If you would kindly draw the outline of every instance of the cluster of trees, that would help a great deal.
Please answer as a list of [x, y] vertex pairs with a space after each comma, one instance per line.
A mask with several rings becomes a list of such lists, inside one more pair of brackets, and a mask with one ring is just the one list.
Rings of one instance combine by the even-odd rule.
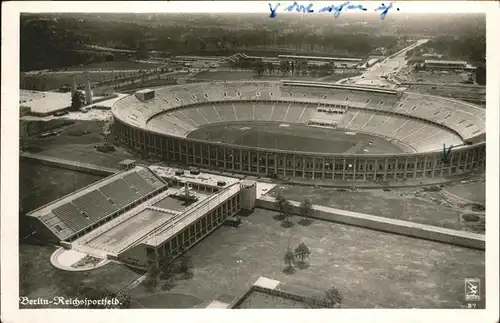
[[83, 107], [85, 104], [85, 96], [81, 91], [77, 91], [73, 94], [72, 98], [71, 107], [72, 110], [76, 111]]
[[162, 259], [159, 266], [153, 265], [148, 270], [146, 278], [144, 282], [149, 289], [156, 289], [161, 281], [162, 285], [160, 287], [164, 290], [169, 290], [174, 287], [177, 279], [190, 279], [193, 275], [192, 269], [193, 267], [191, 258], [185, 254], [182, 245], [178, 251], [179, 255], [175, 260], [172, 255], [168, 254]]
[[[290, 201], [285, 198], [282, 190], [280, 190], [275, 198], [275, 204], [280, 213], [283, 218], [283, 222], [289, 222], [293, 214], [293, 206]], [[306, 198], [300, 203], [299, 208], [299, 212], [303, 219], [303, 220], [307, 220], [312, 214], [314, 210], [311, 200]]]
[[[203, 53], [208, 51], [221, 54], [256, 49], [278, 49], [282, 51], [329, 53], [346, 56], [367, 56], [383, 46], [389, 54], [400, 48], [409, 33], [413, 34], [413, 38], [423, 38], [436, 35], [436, 29], [441, 34], [463, 34], [477, 28], [479, 35], [484, 28], [484, 17], [409, 17], [399, 21], [393, 15], [391, 23], [392, 31], [387, 29], [377, 16], [369, 23], [361, 23], [369, 16], [357, 17], [349, 24], [344, 23], [352, 18], [343, 15], [342, 20], [335, 20], [327, 15], [323, 17], [313, 15], [302, 17], [281, 15], [280, 19], [269, 19], [267, 15], [243, 15], [235, 16], [213, 15], [188, 15], [176, 14], [154, 15], [126, 14], [119, 16], [112, 16], [104, 14], [43, 14], [22, 14], [21, 19], [21, 70], [39, 69], [74, 65], [93, 60], [112, 60], [115, 54], [103, 53], [101, 58], [85, 46], [94, 45], [111, 48], [132, 50], [136, 58], [146, 58], [149, 51], [158, 51], [176, 53]], [[473, 56], [480, 58], [482, 49], [472, 44], [468, 47]], [[467, 44], [466, 40], [461, 44], [449, 47], [452, 53], [457, 49], [461, 51]]]
[[[468, 34], [459, 36], [451, 36], [447, 35], [436, 37], [425, 44], [410, 51], [406, 54], [407, 58], [416, 63], [424, 62], [425, 58], [420, 55], [426, 52], [433, 52], [442, 55], [442, 60], [464, 60], [477, 67], [476, 74], [476, 82], [480, 85], [486, 85], [486, 38], [485, 33], [480, 32], [472, 35]], [[414, 68], [418, 71], [423, 68], [417, 63]]]
[[310, 249], [309, 249], [305, 243], [301, 243], [293, 250], [289, 247], [284, 255], [284, 261], [286, 266], [285, 270], [289, 272], [293, 272], [295, 265], [299, 264], [300, 265], [305, 265], [306, 261], [309, 257], [311, 253]]
[[170, 22], [166, 16], [161, 24], [151, 21], [147, 23], [132, 19], [113, 19], [97, 15], [90, 16], [58, 15], [22, 15], [21, 20], [21, 71], [70, 66], [91, 62], [111, 60], [119, 53], [102, 52], [99, 56], [96, 50], [89, 49], [87, 45], [97, 45], [103, 47], [132, 50], [134, 58], [145, 59], [150, 51], [167, 51], [173, 54], [209, 52], [223, 54], [227, 52], [261, 48], [279, 48], [283, 50], [315, 52], [329, 52], [351, 56], [366, 56], [379, 46], [388, 48], [397, 44], [397, 37], [372, 35], [364, 33], [346, 33], [336, 30], [319, 33], [313, 28], [284, 28], [266, 20], [270, 25], [259, 25], [258, 30], [247, 26], [257, 24], [254, 20], [245, 21], [246, 28], [237, 29], [239, 22], [224, 26], [214, 23], [219, 18], [203, 17], [204, 22], [186, 23], [186, 17], [175, 17], [178, 23]]
[[324, 307], [329, 308], [340, 308], [342, 305], [343, 300], [343, 296], [341, 292], [335, 287], [333, 287], [325, 291], [325, 297], [321, 300], [320, 304]]
[[417, 62], [425, 60], [425, 58], [420, 55], [427, 52], [436, 53], [442, 55], [442, 60], [464, 60], [474, 64], [485, 64], [486, 46], [486, 39], [485, 34], [480, 35], [470, 35], [458, 37], [450, 36], [442, 36], [429, 40], [427, 43], [408, 51], [406, 55], [408, 59], [412, 59]]

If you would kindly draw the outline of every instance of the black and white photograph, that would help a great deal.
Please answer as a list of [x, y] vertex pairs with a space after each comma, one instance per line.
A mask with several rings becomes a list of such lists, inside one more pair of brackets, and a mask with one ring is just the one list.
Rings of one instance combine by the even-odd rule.
[[[70, 319], [91, 309], [123, 316], [123, 310], [217, 309], [245, 316], [243, 309], [329, 309], [325, 322], [348, 310], [415, 309], [401, 317], [426, 322], [438, 319], [418, 317], [419, 310], [465, 310], [453, 317], [480, 317], [488, 322], [498, 321], [498, 98], [489, 89], [498, 88], [498, 50], [492, 55], [500, 30], [492, 30], [498, 5], [491, 3], [449, 1], [447, 5], [413, 2], [264, 2], [168, 2], [151, 4], [150, 10], [137, 3], [115, 2], [112, 7], [93, 2], [71, 6], [69, 2], [19, 4], [7, 27], [2, 22], [2, 70], [10, 69], [14, 74], [2, 74], [2, 322], [28, 322], [12, 313], [72, 308]], [[289, 321], [316, 311], [288, 311]], [[260, 311], [254, 311], [254, 320], [272, 320]], [[44, 315], [31, 313], [33, 322], [44, 319]], [[15, 41], [4, 49], [6, 34]]]

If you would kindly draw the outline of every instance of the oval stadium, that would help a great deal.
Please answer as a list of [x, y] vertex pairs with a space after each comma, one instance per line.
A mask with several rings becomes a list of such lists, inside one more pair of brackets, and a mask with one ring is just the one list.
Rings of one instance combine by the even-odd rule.
[[119, 140], [137, 152], [186, 165], [241, 174], [288, 179], [309, 179], [329, 181], [403, 181], [407, 179], [437, 178], [473, 171], [485, 166], [485, 110], [471, 104], [446, 98], [407, 92], [404, 88], [394, 89], [299, 81], [253, 82], [222, 82], [196, 83], [141, 90], [117, 102], [112, 108], [115, 134]]

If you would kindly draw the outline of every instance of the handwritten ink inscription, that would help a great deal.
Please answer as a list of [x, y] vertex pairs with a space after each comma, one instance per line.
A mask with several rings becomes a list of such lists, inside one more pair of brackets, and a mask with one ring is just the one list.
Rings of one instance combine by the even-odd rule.
[[[310, 13], [333, 13], [334, 17], [338, 18], [343, 11], [368, 11], [367, 8], [360, 4], [354, 4], [349, 1], [343, 3], [338, 5], [331, 5], [321, 8], [316, 12], [313, 7], [313, 3], [304, 4], [300, 4], [296, 1], [291, 5], [283, 7], [283, 11], [287, 12]], [[375, 12], [381, 12], [379, 17], [383, 20], [391, 9], [393, 8], [393, 4], [391, 1], [387, 6], [383, 3], [374, 9]], [[274, 4], [268, 3], [269, 8], [270, 12], [270, 18], [274, 18], [277, 16], [277, 12], [281, 5], [280, 3]], [[399, 7], [395, 9], [399, 12]]]
[[446, 144], [443, 144], [443, 149], [441, 158], [441, 162], [446, 165], [450, 163], [450, 157], [453, 146], [454, 145], [450, 145], [447, 150], [446, 148]]

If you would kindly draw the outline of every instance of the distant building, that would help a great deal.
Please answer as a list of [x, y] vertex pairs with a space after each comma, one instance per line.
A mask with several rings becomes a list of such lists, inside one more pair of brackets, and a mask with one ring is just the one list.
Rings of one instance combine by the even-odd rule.
[[422, 57], [427, 58], [432, 58], [441, 59], [443, 55], [432, 53], [426, 53], [422, 55]]
[[425, 60], [423, 64], [424, 69], [433, 70], [465, 70], [472, 71], [476, 68], [470, 65], [465, 61], [456, 61], [436, 60]]
[[362, 63], [362, 59], [354, 58], [349, 58], [327, 57], [312, 56], [290, 55], [278, 55], [278, 60], [288, 60], [303, 61], [310, 65], [324, 65], [330, 63], [341, 67], [350, 68], [359, 64]]
[[143, 89], [136, 92], [135, 91], [135, 95], [140, 101], [145, 102], [149, 100], [154, 99], [155, 95], [155, 91], [151, 89]]

